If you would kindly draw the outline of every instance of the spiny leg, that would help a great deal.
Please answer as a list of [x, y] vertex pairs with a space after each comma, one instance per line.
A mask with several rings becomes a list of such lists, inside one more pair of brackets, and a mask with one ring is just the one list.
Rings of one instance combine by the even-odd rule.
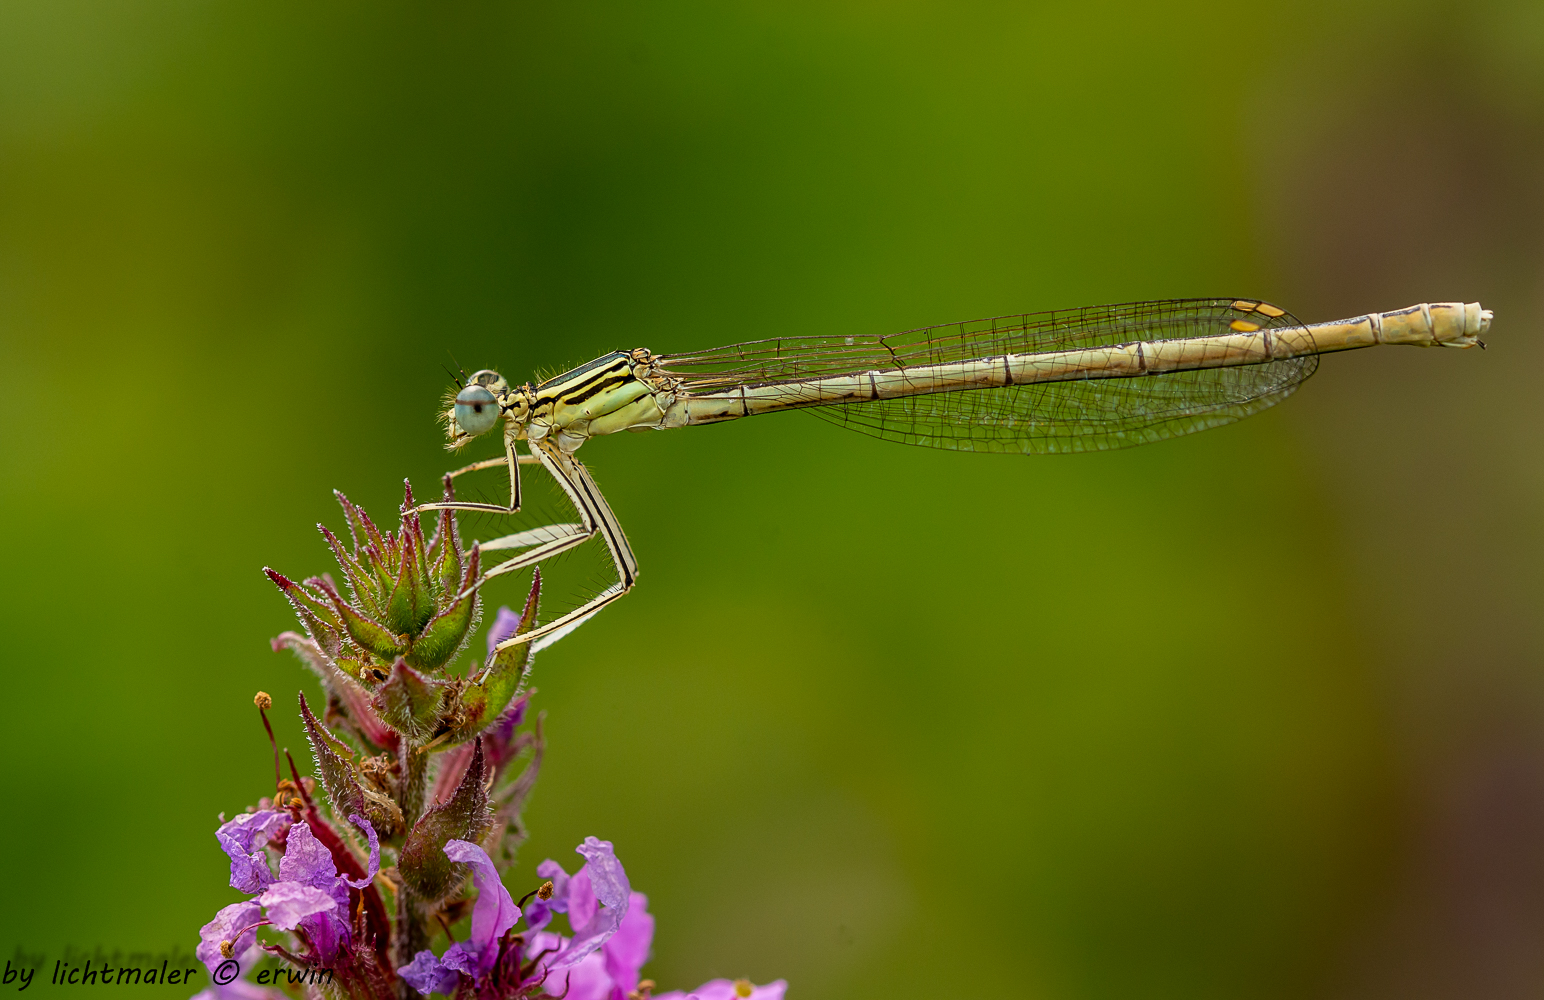
[[[484, 553], [526, 548], [530, 550], [495, 565], [481, 575], [477, 582], [478, 587], [490, 578], [523, 569], [582, 544], [597, 533], [592, 519], [586, 517], [586, 524], [560, 524], [538, 527], [481, 543], [479, 547]], [[509, 465], [511, 453], [515, 461], [514, 466], [544, 463], [538, 455], [520, 455], [514, 451], [513, 439], [506, 438], [506, 456], [475, 462], [447, 474], [452, 479], [467, 473]], [[443, 501], [421, 505], [414, 510], [466, 510], [511, 514], [517, 512], [519, 504], [514, 502], [507, 508], [496, 505]], [[512, 495], [519, 496], [519, 480], [516, 474], [512, 479]]]
[[506, 456], [477, 462], [450, 473], [452, 478], [466, 473], [506, 465], [511, 469], [511, 504], [507, 507], [491, 504], [444, 501], [418, 505], [414, 512], [430, 510], [458, 510], [510, 514], [519, 512], [520, 483], [518, 465], [540, 463], [559, 482], [581, 517], [582, 524], [560, 524], [535, 528], [478, 545], [480, 549], [495, 551], [533, 546], [527, 552], [496, 565], [480, 576], [477, 585], [495, 576], [523, 569], [577, 546], [600, 533], [605, 539], [620, 580], [580, 607], [539, 628], [506, 641], [497, 648], [538, 640], [537, 646], [542, 649], [572, 631], [607, 604], [625, 594], [635, 583], [639, 567], [618, 521], [582, 463], [546, 441], [532, 447], [533, 455], [518, 455], [513, 435], [506, 434]]
[[505, 640], [496, 649], [538, 640], [535, 649], [542, 649], [568, 634], [608, 604], [626, 594], [636, 582], [639, 568], [625, 535], [606, 501], [583, 465], [571, 456], [543, 440], [534, 446], [544, 465], [564, 489], [581, 516], [584, 533], [579, 542], [599, 532], [605, 539], [619, 578], [619, 582], [607, 588], [580, 607], [536, 629]]
[[433, 510], [454, 510], [510, 514], [517, 513], [521, 506], [521, 486], [519, 466], [523, 464], [535, 464], [541, 462], [540, 457], [518, 455], [516, 448], [516, 438], [513, 430], [505, 430], [505, 454], [503, 458], [480, 461], [449, 473], [452, 479], [465, 473], [507, 465], [510, 471], [510, 502], [508, 506], [458, 501], [441, 501], [419, 504], [412, 511], [418, 513]]
[[[558, 524], [531, 529], [478, 544], [480, 550], [486, 552], [530, 547], [529, 551], [499, 563], [481, 575], [474, 586], [480, 586], [490, 578], [526, 568], [583, 543], [595, 534], [594, 525]], [[431, 510], [463, 510], [507, 514], [517, 513], [520, 507], [520, 481], [518, 470], [519, 465], [542, 464], [544, 459], [536, 455], [519, 455], [515, 449], [515, 437], [506, 433], [506, 455], [476, 462], [446, 474], [452, 480], [467, 473], [503, 466], [511, 468], [511, 504], [507, 507], [490, 504], [444, 501], [422, 504], [414, 508], [414, 513]]]
[[[483, 460], [446, 473], [453, 479], [467, 473], [505, 466], [509, 458], [502, 456], [495, 458]], [[521, 465], [537, 465], [541, 464], [540, 458], [534, 455], [517, 455], [517, 462]]]
[[580, 524], [557, 524], [532, 529], [479, 544], [480, 551], [486, 552], [529, 547], [529, 551], [499, 563], [483, 573], [478, 581], [479, 585], [494, 577], [525, 568], [580, 545], [594, 536], [595, 531]]

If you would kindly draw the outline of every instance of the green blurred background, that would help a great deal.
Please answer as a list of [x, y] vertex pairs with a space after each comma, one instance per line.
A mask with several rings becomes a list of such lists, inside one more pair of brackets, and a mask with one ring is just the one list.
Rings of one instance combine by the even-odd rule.
[[339, 525], [334, 486], [391, 520], [404, 475], [426, 492], [449, 464], [434, 419], [450, 356], [518, 378], [635, 345], [665, 351], [782, 334], [877, 333], [1007, 312], [1189, 294], [1265, 296], [1313, 321], [1437, 300], [1479, 300], [1498, 313], [1488, 353], [1384, 350], [1331, 358], [1294, 400], [1247, 423], [1136, 451], [1038, 459], [945, 453], [881, 443], [800, 415], [592, 442], [582, 453], [628, 529], [645, 570], [636, 592], [537, 660], [550, 744], [523, 859], [564, 859], [587, 833], [611, 839], [659, 921], [650, 975], [668, 989], [723, 975], [790, 979], [791, 998], [1534, 997], [1544, 991], [1544, 693], [1541, 677], [1541, 315], [1544, 287], [1544, 6], [1518, 2], [1213, 3], [313, 4], [48, 1], [0, 5], [0, 592], [6, 618], [0, 951], [190, 947], [213, 910], [235, 899], [212, 828], [272, 782], [252, 692], [275, 692], [281, 740], [300, 749], [293, 693], [315, 683], [266, 641], [293, 621], [259, 567], [303, 575], [331, 568], [314, 522]]

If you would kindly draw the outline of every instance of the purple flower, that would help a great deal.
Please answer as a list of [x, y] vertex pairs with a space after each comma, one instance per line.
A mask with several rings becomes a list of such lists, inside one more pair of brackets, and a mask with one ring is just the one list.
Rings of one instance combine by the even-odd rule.
[[396, 971], [420, 993], [448, 993], [457, 982], [457, 973], [462, 973], [475, 980], [488, 974], [498, 960], [501, 938], [520, 918], [521, 912], [504, 886], [491, 859], [481, 847], [468, 841], [452, 839], [446, 842], [444, 852], [453, 861], [470, 865], [478, 897], [473, 909], [470, 936], [466, 941], [454, 943], [439, 960], [427, 949], [418, 952], [411, 963]]
[[677, 991], [656, 995], [655, 1000], [783, 1000], [787, 985], [786, 981], [781, 979], [759, 987], [745, 980], [714, 979], [688, 993]]
[[[294, 930], [305, 918], [337, 910], [337, 900], [325, 891], [295, 882], [277, 882], [257, 898], [257, 902], [262, 906], [270, 923], [280, 930]], [[331, 913], [333, 922], [337, 922], [336, 913]], [[323, 951], [331, 951], [331, 947], [324, 947]]]
[[410, 964], [397, 969], [398, 974], [416, 990], [426, 996], [432, 993], [450, 994], [459, 981], [459, 975], [455, 970], [445, 968], [431, 950], [426, 949], [418, 952]]
[[[567, 992], [568, 1000], [611, 1000], [637, 988], [639, 969], [648, 959], [654, 928], [653, 917], [646, 911], [647, 897], [631, 891], [628, 879], [610, 843], [589, 836], [576, 850], [587, 862], [572, 878], [550, 858], [538, 866], [538, 874], [554, 882], [552, 897], [538, 906], [533, 901], [526, 923], [536, 931], [527, 949], [527, 957], [538, 959], [542, 974], [548, 975], [548, 993]], [[552, 912], [566, 912], [575, 933], [572, 939], [539, 929], [550, 921]]]
[[[262, 921], [258, 903], [248, 900], [228, 905], [218, 911], [212, 920], [200, 929], [200, 943], [195, 950], [195, 957], [204, 963], [212, 976], [219, 965], [228, 958], [243, 955], [256, 946], [256, 928]], [[230, 955], [225, 954], [222, 947], [229, 941]]]
[[331, 852], [315, 838], [306, 822], [297, 822], [291, 827], [285, 853], [280, 862], [280, 880], [269, 886], [257, 900], [265, 909], [274, 926], [282, 930], [304, 929], [323, 961], [333, 961], [349, 942], [348, 883], [338, 874]]
[[[604, 945], [617, 931], [628, 910], [631, 892], [627, 877], [610, 843], [590, 836], [576, 850], [588, 863], [570, 880], [567, 898], [569, 921], [576, 934], [568, 946], [549, 966], [555, 970], [571, 967]], [[606, 908], [599, 910], [597, 902]]]
[[443, 959], [444, 964], [476, 978], [487, 973], [497, 960], [499, 939], [520, 919], [521, 912], [504, 886], [491, 859], [481, 847], [467, 841], [453, 839], [447, 841], [444, 850], [450, 860], [471, 865], [474, 885], [479, 893], [472, 915], [470, 936], [467, 941], [458, 943], [449, 949]]
[[230, 886], [244, 892], [256, 893], [275, 881], [269, 869], [265, 848], [271, 839], [289, 827], [291, 819], [288, 813], [275, 810], [260, 810], [254, 813], [244, 813], [225, 823], [216, 832], [217, 840], [231, 860]]
[[[281, 930], [302, 930], [315, 948], [319, 961], [332, 962], [350, 942], [349, 887], [363, 889], [379, 871], [379, 840], [371, 824], [357, 813], [349, 818], [365, 831], [371, 847], [367, 878], [356, 882], [338, 873], [332, 853], [315, 836], [305, 821], [291, 823], [288, 815], [270, 810], [238, 817], [220, 828], [216, 836], [232, 860], [232, 887], [261, 894], [254, 899], [226, 907], [202, 930], [198, 956], [213, 970], [223, 959], [218, 945], [241, 926], [231, 923], [240, 918], [249, 926], [263, 921]], [[263, 847], [282, 826], [289, 823], [284, 855], [280, 858], [278, 880], [271, 874]], [[231, 946], [237, 954], [250, 947], [256, 931], [249, 931]]]
[[[543, 961], [544, 970], [549, 972], [546, 989], [553, 995], [566, 993], [565, 1000], [613, 1000], [636, 989], [639, 981], [639, 971], [648, 959], [654, 931], [654, 919], [647, 911], [647, 896], [633, 891], [630, 896], [626, 914], [616, 932], [599, 948], [565, 969], [553, 969]], [[527, 950], [528, 958], [554, 952], [561, 956], [569, 947], [569, 939], [550, 932], [537, 932]]]
[[[215, 971], [225, 959], [221, 946], [228, 941], [231, 945], [231, 957], [237, 961], [243, 970], [250, 970], [264, 954], [256, 942], [256, 927], [262, 920], [258, 903], [248, 900], [230, 905], [218, 911], [214, 919], [200, 929], [200, 943], [195, 950], [196, 957], [206, 965], [212, 978]], [[222, 986], [215, 984], [195, 995], [191, 1000], [287, 1000], [281, 992], [240, 979]]]
[[614, 936], [604, 944], [602, 951], [607, 971], [616, 986], [620, 987], [624, 994], [637, 988], [641, 967], [649, 960], [654, 930], [654, 917], [647, 912], [647, 896], [632, 891], [626, 913]]

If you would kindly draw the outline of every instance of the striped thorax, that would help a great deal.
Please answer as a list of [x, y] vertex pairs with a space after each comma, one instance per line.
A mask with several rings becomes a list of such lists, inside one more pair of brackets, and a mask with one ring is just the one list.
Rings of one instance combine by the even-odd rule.
[[510, 386], [497, 372], [486, 370], [475, 373], [455, 398], [446, 415], [451, 448], [459, 448], [476, 435], [491, 429], [492, 423], [476, 408], [493, 403], [506, 421], [506, 433], [533, 443], [548, 441], [570, 455], [591, 437], [624, 431], [656, 428], [661, 424], [670, 401], [668, 394], [659, 394], [634, 371], [648, 351], [611, 353], [536, 385]]

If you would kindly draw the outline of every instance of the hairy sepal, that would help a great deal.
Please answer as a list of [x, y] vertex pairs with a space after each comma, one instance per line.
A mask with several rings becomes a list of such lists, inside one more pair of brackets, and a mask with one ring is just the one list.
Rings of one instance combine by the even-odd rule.
[[389, 628], [357, 612], [346, 603], [334, 587], [323, 581], [319, 585], [334, 605], [337, 615], [350, 638], [358, 645], [386, 662], [391, 662], [401, 655], [406, 646], [406, 637], [392, 632]]
[[342, 650], [342, 628], [335, 612], [300, 584], [265, 566], [263, 572], [282, 592], [292, 607], [308, 634], [329, 657], [336, 657]]
[[362, 813], [383, 836], [395, 836], [403, 830], [404, 820], [401, 810], [393, 800], [361, 779], [353, 750], [324, 727], [314, 716], [302, 692], [299, 698], [302, 717], [317, 766], [317, 770], [335, 816], [346, 816], [354, 812]]
[[433, 736], [440, 724], [446, 690], [450, 686], [447, 682], [424, 677], [399, 658], [394, 663], [389, 677], [377, 690], [370, 705], [383, 721], [407, 737], [410, 743], [420, 745]]
[[413, 665], [426, 670], [438, 670], [451, 660], [461, 647], [476, 616], [479, 600], [476, 584], [479, 573], [479, 548], [474, 544], [460, 582], [460, 589], [453, 592], [451, 603], [431, 620], [420, 636], [414, 640], [405, 658]]

